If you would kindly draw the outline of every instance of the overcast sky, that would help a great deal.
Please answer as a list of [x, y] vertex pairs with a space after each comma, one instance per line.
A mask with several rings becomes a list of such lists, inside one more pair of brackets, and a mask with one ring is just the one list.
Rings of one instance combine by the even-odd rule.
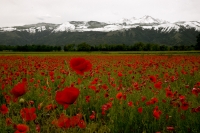
[[181, 20], [190, 21], [200, 21], [200, 0], [0, 0], [0, 27], [5, 26], [15, 26], [19, 25], [39, 23], [40, 22], [55, 23], [59, 24], [68, 21], [87, 21], [91, 20], [102, 21], [115, 21], [119, 20], [123, 18], [130, 18], [134, 17], [139, 18], [143, 17], [145, 15], [149, 15], [155, 18], [166, 20], [170, 22], [181, 21]]

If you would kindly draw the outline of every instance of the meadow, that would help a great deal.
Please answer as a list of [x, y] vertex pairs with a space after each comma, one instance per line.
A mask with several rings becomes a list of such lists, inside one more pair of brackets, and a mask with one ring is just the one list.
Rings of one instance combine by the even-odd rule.
[[200, 53], [194, 52], [159, 52], [155, 53], [151, 52], [102, 52], [89, 52], [81, 53], [76, 52], [28, 53], [13, 53], [5, 52], [0, 54], [0, 133], [6, 133], [63, 133], [128, 133], [132, 132], [141, 133], [170, 133], [174, 132], [189, 133], [200, 133], [200, 99], [199, 95], [200, 91]]

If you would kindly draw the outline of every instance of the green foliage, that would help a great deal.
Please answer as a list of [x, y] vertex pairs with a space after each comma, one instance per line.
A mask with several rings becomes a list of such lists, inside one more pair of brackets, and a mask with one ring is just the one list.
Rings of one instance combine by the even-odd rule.
[[[31, 33], [24, 31], [1, 32], [0, 33], [0, 44], [3, 45], [19, 45], [34, 44], [39, 45], [43, 44], [46, 45], [50, 45], [63, 46], [67, 44], [76, 44], [76, 45], [80, 44], [84, 42], [88, 44], [96, 45], [103, 44], [110, 44], [108, 45], [120, 44], [131, 45], [140, 42], [155, 44], [172, 46], [176, 45], [178, 46], [183, 45], [188, 46], [197, 44], [196, 43], [196, 36], [200, 33], [194, 29], [187, 29], [183, 27], [178, 31], [173, 30], [169, 32], [163, 32], [162, 29], [157, 30], [151, 29], [143, 29], [140, 27], [136, 27], [138, 28], [135, 28], [123, 31], [100, 32], [95, 31], [83, 32], [59, 32], [55, 33], [50, 30], [46, 30], [41, 32]], [[91, 26], [97, 27], [101, 26], [101, 24], [91, 22]]]
[[18, 51], [31, 52], [36, 51], [41, 52], [56, 51], [61, 51], [61, 46], [57, 46], [41, 45], [29, 45], [19, 46], [21, 45], [14, 46], [0, 45], [0, 51], [9, 50], [14, 51]]
[[[172, 46], [162, 45], [151, 43], [145, 43], [139, 42], [132, 45], [118, 44], [107, 44], [91, 45], [84, 42], [77, 45], [75, 44], [69, 44], [64, 46], [64, 51], [182, 51], [195, 50], [196, 47], [192, 45], [190, 46], [181, 45], [179, 46]], [[61, 51], [61, 46], [57, 46], [41, 45], [26, 45], [22, 46], [18, 45], [14, 46], [0, 45], [0, 51], [23, 51], [32, 52], [36, 51], [40, 52], [55, 51]]]
[[77, 51], [90, 51], [91, 50], [91, 46], [88, 44], [84, 42], [85, 43], [78, 44], [77, 47]]
[[64, 51], [75, 51], [75, 44], [69, 44], [65, 46], [64, 47]]
[[197, 34], [199, 35], [195, 38], [197, 38], [197, 42], [195, 48], [198, 50], [200, 50], [200, 34]]

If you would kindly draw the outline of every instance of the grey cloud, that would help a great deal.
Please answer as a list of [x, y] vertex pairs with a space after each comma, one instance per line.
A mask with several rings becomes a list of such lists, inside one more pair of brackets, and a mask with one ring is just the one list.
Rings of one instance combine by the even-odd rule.
[[172, 22], [172, 21], [185, 20], [187, 21], [192, 20], [196, 20], [200, 21], [200, 10], [199, 6], [200, 4], [200, 0], [29, 0], [31, 1], [25, 0], [8, 0], [1, 0], [0, 5], [0, 26], [9, 26], [17, 24], [37, 23], [42, 21], [46, 22], [55, 23], [63, 23], [67, 21], [77, 20], [90, 21], [88, 20], [107, 21], [115, 21], [122, 18], [130, 18], [134, 17], [139, 18], [145, 15], [149, 15], [153, 17], [158, 18]]

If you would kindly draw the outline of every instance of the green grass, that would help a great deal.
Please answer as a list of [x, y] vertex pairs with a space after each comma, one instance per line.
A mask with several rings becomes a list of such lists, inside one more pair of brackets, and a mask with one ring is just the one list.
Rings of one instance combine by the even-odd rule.
[[[2, 133], [13, 132], [16, 130], [13, 126], [6, 126], [5, 121], [6, 118], [11, 118], [14, 124], [24, 123], [30, 127], [30, 133], [35, 132], [36, 124], [40, 124], [42, 133], [62, 133], [66, 132], [75, 133], [102, 133], [106, 132], [115, 133], [128, 133], [132, 132], [143, 133], [153, 133], [157, 132], [168, 133], [167, 126], [173, 126], [176, 132], [181, 132], [186, 133], [190, 131], [196, 133], [200, 133], [199, 123], [200, 113], [191, 113], [192, 108], [196, 108], [200, 106], [200, 97], [192, 94], [192, 90], [200, 80], [200, 57], [198, 52], [191, 53], [191, 51], [181, 52], [166, 52], [165, 55], [160, 56], [162, 52], [111, 52], [107, 53], [97, 52], [35, 52], [23, 52], [11, 53], [7, 52], [1, 53], [0, 60], [0, 72], [2, 75], [0, 78], [0, 88], [4, 84], [6, 88], [0, 90], [0, 106], [5, 103], [9, 109], [8, 114], [4, 115], [0, 113], [0, 130]], [[72, 84], [81, 91], [75, 104], [70, 105], [67, 109], [63, 109], [63, 106], [57, 103], [55, 99], [56, 91], [68, 87]], [[78, 112], [83, 115], [82, 119], [86, 122], [86, 128], [81, 129], [77, 126], [73, 128], [66, 129], [60, 128], [52, 124], [53, 120], [58, 119], [62, 112], [69, 117], [75, 116]], [[10, 91], [15, 85], [24, 78], [27, 78], [29, 91], [18, 99], [22, 98], [26, 101], [22, 104], [11, 101], [7, 104], [4, 97], [5, 93], [11, 96]], [[68, 65], [71, 58], [81, 56], [90, 61], [93, 66], [91, 71], [84, 74], [84, 76], [79, 75]], [[19, 111], [24, 107], [28, 108], [32, 107], [36, 108], [37, 117], [35, 121], [27, 122], [23, 121]], [[157, 76], [157, 81], [162, 81], [162, 89], [158, 89], [154, 87], [154, 83], [149, 79], [149, 75]], [[180, 94], [186, 97], [185, 101], [189, 103], [189, 108], [183, 111], [178, 105], [182, 104], [179, 98]], [[153, 111], [156, 106], [163, 112], [158, 120], [154, 118]], [[107, 110], [105, 115], [102, 114], [102, 106], [112, 102], [112, 107]], [[173, 98], [166, 97], [166, 88], [169, 88], [174, 94]], [[48, 111], [44, 108], [50, 104], [55, 104], [58, 108]], [[126, 99], [117, 99], [116, 95], [120, 92], [126, 95]], [[145, 104], [153, 98], [157, 98], [159, 102], [149, 105]], [[94, 121], [89, 118], [93, 110], [96, 113]], [[52, 81], [49, 72], [54, 71], [54, 77]], [[98, 91], [90, 90], [91, 85], [95, 86]], [[140, 107], [144, 108], [141, 115], [137, 110]], [[129, 108], [128, 104], [129, 100], [133, 102], [133, 106]], [[96, 84], [91, 84], [95, 78], [99, 78]], [[90, 96], [90, 101], [86, 103], [86, 96]], [[105, 84], [109, 88], [106, 90], [101, 87]], [[145, 101], [140, 100], [142, 96], [146, 97]], [[34, 101], [33, 105], [28, 104], [30, 100]], [[42, 107], [39, 111], [38, 106], [42, 102]], [[121, 72], [123, 76], [119, 77], [117, 72]], [[169, 77], [164, 77], [165, 73], [169, 73]], [[182, 69], [188, 73], [183, 75]], [[138, 82], [138, 88], [133, 85]], [[176, 103], [178, 106], [172, 106], [172, 103]], [[77, 83], [80, 78], [81, 84]], [[184, 87], [189, 84], [189, 88]], [[106, 92], [109, 96], [105, 97]], [[175, 81], [172, 80], [174, 75]], [[166, 100], [165, 104], [162, 100]], [[107, 75], [110, 71], [110, 76]]]
[[180, 55], [178, 54], [183, 55], [199, 55], [200, 53], [200, 51], [102, 51], [86, 52], [80, 52], [82, 51], [78, 52], [77, 51], [73, 52], [13, 52], [8, 51], [4, 52], [0, 52], [0, 55], [31, 55], [35, 56], [40, 55], [94, 55], [92, 54], [96, 55], [98, 54], [102, 55], [106, 54], [104, 55], [111, 54], [132, 54], [135, 55], [133, 54], [149, 55], [147, 54], [151, 55], [155, 54], [156, 55]]

